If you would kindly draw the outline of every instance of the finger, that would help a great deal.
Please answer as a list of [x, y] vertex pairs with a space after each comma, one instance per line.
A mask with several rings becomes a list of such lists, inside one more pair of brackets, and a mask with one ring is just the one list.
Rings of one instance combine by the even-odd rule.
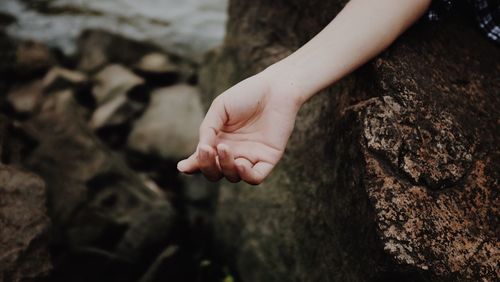
[[248, 183], [253, 185], [257, 185], [261, 183], [265, 178], [270, 173], [274, 166], [272, 164], [265, 162], [259, 162], [254, 165], [248, 160], [244, 158], [238, 158], [235, 162], [241, 179]]
[[[217, 142], [221, 142], [229, 147], [235, 159], [240, 158], [245, 158], [249, 160], [253, 163], [258, 163], [256, 162], [262, 161], [270, 163], [274, 163], [276, 159], [280, 159], [283, 153], [284, 152], [269, 146], [263, 146], [260, 142], [256, 141], [244, 140], [237, 140], [231, 139], [231, 134], [222, 132], [217, 135]], [[232, 136], [234, 137], [234, 133]]]
[[217, 144], [217, 151], [219, 158], [219, 162], [221, 170], [224, 175], [228, 180], [229, 181], [233, 183], [237, 182], [241, 180], [234, 160], [234, 156], [230, 149], [227, 145], [223, 144], [219, 144], [218, 146]]
[[200, 127], [199, 132], [199, 145], [207, 145], [215, 147], [215, 143], [217, 134], [223, 126], [228, 119], [224, 105], [220, 98], [214, 100], [207, 113]]
[[193, 153], [191, 156], [186, 159], [180, 161], [177, 165], [177, 169], [181, 172], [188, 174], [192, 174], [198, 171], [199, 171], [199, 166], [197, 158], [196, 153]]
[[197, 157], [199, 168], [208, 180], [212, 181], [216, 181], [222, 178], [222, 174], [219, 170], [217, 166], [216, 159], [216, 152], [211, 146], [207, 145], [201, 145], [198, 149], [198, 153]]

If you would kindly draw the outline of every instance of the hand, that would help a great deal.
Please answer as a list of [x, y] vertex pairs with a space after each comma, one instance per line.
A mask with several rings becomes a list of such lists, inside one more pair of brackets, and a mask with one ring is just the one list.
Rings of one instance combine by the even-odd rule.
[[213, 102], [200, 127], [200, 137], [196, 152], [178, 164], [178, 169], [185, 173], [194, 173], [200, 171], [211, 181], [216, 181], [224, 177], [233, 183], [241, 180], [254, 185], [260, 184], [271, 171], [282, 157], [288, 140], [294, 126], [295, 118], [301, 104], [297, 98], [299, 90], [290, 83], [271, 79], [269, 72], [263, 72], [239, 83], [218, 96]]

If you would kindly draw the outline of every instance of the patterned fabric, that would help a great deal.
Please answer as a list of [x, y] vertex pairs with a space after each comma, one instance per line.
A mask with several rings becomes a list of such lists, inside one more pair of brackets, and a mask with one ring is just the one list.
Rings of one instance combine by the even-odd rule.
[[[477, 21], [481, 29], [490, 39], [500, 45], [500, 0], [469, 0], [468, 3], [472, 6]], [[440, 16], [451, 10], [460, 0], [434, 0], [427, 16], [429, 20], [434, 21], [438, 20]]]

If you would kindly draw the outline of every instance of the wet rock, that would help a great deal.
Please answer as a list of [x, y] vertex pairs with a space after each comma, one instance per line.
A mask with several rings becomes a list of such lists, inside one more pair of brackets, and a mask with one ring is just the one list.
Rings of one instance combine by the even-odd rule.
[[165, 86], [172, 85], [180, 79], [180, 71], [178, 67], [172, 63], [167, 55], [160, 53], [152, 53], [143, 57], [134, 69], [135, 72], [142, 77], [144, 77], [148, 84], [156, 86]]
[[[84, 256], [74, 250], [96, 250], [92, 253], [108, 253], [110, 258], [119, 265], [126, 265], [121, 274], [127, 278], [120, 281], [133, 281], [144, 269], [142, 262], [153, 258], [168, 243], [169, 237], [176, 223], [176, 213], [170, 203], [163, 195], [144, 186], [142, 179], [129, 169], [120, 157], [109, 151], [88, 128], [83, 116], [78, 113], [80, 107], [69, 90], [51, 94], [46, 99], [39, 114], [22, 124], [22, 129], [39, 143], [24, 163], [31, 169], [37, 172], [45, 179], [48, 189], [48, 211], [54, 223], [54, 238], [57, 249], [63, 250], [55, 259], [58, 264], [87, 264], [92, 256]], [[98, 273], [87, 269], [79, 269], [81, 275], [97, 280], [112, 275], [113, 267]], [[59, 271], [58, 275], [62, 277], [72, 277], [77, 274], [68, 272], [71, 268]], [[154, 222], [156, 228], [145, 228], [150, 222]]]
[[93, 89], [93, 94], [98, 105], [101, 105], [109, 101], [118, 96], [123, 96], [132, 88], [143, 83], [143, 79], [139, 77], [123, 66], [118, 64], [114, 64], [107, 66], [94, 76], [95, 85]]
[[38, 176], [11, 166], [0, 165], [0, 215], [0, 281], [10, 282], [33, 281], [45, 281], [52, 268], [48, 247], [49, 242], [48, 237], [50, 222], [47, 216], [45, 206], [46, 188], [44, 183]]
[[44, 84], [42, 80], [37, 80], [32, 82], [14, 87], [7, 95], [7, 100], [15, 111], [20, 114], [30, 114], [34, 112], [41, 102], [44, 89]]
[[198, 129], [203, 117], [203, 112], [198, 91], [196, 88], [186, 85], [178, 85], [156, 90], [151, 94], [151, 102], [141, 118], [136, 121], [130, 134], [127, 143], [130, 149], [146, 154], [157, 154], [163, 158], [176, 160], [190, 155], [196, 147], [197, 143]]
[[75, 88], [87, 82], [87, 76], [83, 73], [63, 68], [59, 67], [54, 67], [46, 74], [43, 81], [44, 87], [46, 92], [51, 92], [71, 88]]

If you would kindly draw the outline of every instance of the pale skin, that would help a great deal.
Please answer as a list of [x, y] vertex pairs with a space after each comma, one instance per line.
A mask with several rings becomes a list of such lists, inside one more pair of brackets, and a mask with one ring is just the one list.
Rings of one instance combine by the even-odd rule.
[[195, 152], [188, 158], [178, 163], [178, 170], [188, 174], [200, 172], [209, 180], [216, 181], [225, 178], [231, 182], [243, 181], [255, 185], [260, 184], [271, 172], [283, 155], [286, 145], [294, 127], [296, 116], [301, 106], [310, 98], [321, 90], [342, 78], [384, 50], [401, 34], [423, 15], [430, 5], [431, 0], [351, 0], [337, 16], [318, 34], [294, 53], [257, 74], [244, 80], [219, 95], [212, 103], [200, 127], [199, 143]]

